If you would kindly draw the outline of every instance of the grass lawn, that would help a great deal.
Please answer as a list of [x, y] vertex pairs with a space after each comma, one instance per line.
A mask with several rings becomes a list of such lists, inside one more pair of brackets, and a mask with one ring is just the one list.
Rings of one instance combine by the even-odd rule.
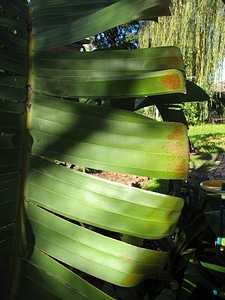
[[193, 126], [189, 128], [188, 133], [191, 144], [190, 168], [204, 168], [207, 173], [209, 168], [213, 165], [217, 156], [221, 153], [225, 153], [225, 124], [206, 124], [199, 126]]
[[211, 154], [224, 153], [225, 151], [225, 124], [205, 124], [207, 125], [195, 126], [191, 126], [188, 131], [188, 134], [191, 142], [195, 149], [199, 152]]
[[[188, 133], [191, 145], [190, 162], [190, 169], [189, 176], [190, 174], [190, 180], [202, 181], [206, 177], [209, 170], [214, 164], [217, 157], [219, 153], [225, 153], [225, 124], [206, 124], [198, 126], [190, 126]], [[143, 185], [143, 188], [149, 190], [163, 193], [167, 193], [169, 189], [168, 180], [156, 179], [151, 179]]]

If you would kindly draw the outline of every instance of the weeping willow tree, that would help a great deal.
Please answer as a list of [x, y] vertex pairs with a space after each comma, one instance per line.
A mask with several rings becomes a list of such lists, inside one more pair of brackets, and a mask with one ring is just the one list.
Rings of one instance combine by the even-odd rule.
[[[165, 17], [159, 17], [158, 22], [146, 21], [142, 22], [139, 31], [139, 47], [143, 48], [172, 45], [179, 47], [183, 55], [186, 71], [187, 78], [191, 79], [200, 86], [212, 97], [215, 87], [214, 88], [215, 75], [218, 81], [222, 80], [223, 61], [225, 53], [225, 32], [224, 28], [225, 22], [225, 6], [222, 1], [214, 0], [173, 0], [171, 8], [171, 16]], [[206, 106], [202, 105], [201, 111]]]

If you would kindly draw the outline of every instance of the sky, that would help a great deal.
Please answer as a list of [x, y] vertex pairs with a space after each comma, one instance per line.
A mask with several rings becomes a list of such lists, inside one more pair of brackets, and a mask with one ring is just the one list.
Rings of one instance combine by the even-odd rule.
[[222, 79], [221, 78], [217, 78], [217, 74], [215, 74], [215, 78], [214, 81], [215, 83], [223, 81], [225, 81], [225, 60], [224, 58], [223, 66]]
[[224, 59], [223, 68], [222, 81], [224, 81], [225, 79], [225, 61]]

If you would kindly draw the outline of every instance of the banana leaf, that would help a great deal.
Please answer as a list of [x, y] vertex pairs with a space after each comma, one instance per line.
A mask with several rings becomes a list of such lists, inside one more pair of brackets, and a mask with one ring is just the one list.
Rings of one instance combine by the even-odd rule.
[[175, 47], [158, 47], [160, 48], [126, 51], [122, 50], [114, 51], [95, 51], [91, 53], [80, 53], [74, 52], [66, 53], [55, 53], [43, 52], [35, 53], [33, 58], [32, 77], [31, 85], [34, 92], [56, 96], [60, 93], [61, 96], [70, 97], [102, 98], [109, 97], [129, 97], [164, 94], [175, 93], [179, 92], [182, 93], [186, 92], [185, 79], [183, 74], [184, 66], [180, 51]]
[[20, 283], [18, 294], [22, 296], [26, 294], [27, 299], [71, 299], [75, 297], [75, 299], [89, 299], [110, 300], [114, 299], [93, 286], [72, 271], [68, 268], [58, 263], [54, 259], [35, 248], [32, 253], [32, 255], [29, 259], [21, 258], [21, 264]]
[[30, 132], [32, 136], [32, 152], [36, 155], [43, 156], [75, 164], [102, 170], [124, 173], [162, 178], [179, 179], [186, 179], [188, 168], [188, 145], [186, 129], [184, 125], [176, 123], [160, 123], [146, 118], [140, 115], [119, 110], [115, 110], [103, 107], [85, 105], [69, 101], [61, 101], [58, 99], [34, 94], [33, 111], [30, 122]]
[[91, 230], [92, 226], [142, 239], [154, 237], [158, 239], [172, 234], [183, 206], [182, 199], [137, 190], [128, 186], [115, 184], [67, 169], [53, 162], [57, 160], [93, 168], [126, 173], [169, 178], [186, 178], [188, 170], [188, 153], [186, 128], [182, 124], [158, 123], [133, 113], [77, 103], [64, 99], [82, 97], [118, 97], [123, 98], [186, 92], [186, 84], [181, 54], [176, 47], [162, 47], [154, 50], [99, 53], [78, 53], [56, 52], [57, 48], [79, 41], [117, 25], [141, 18], [154, 18], [158, 15], [168, 14], [169, 1], [152, 0], [140, 1], [77, 1], [69, 3], [63, 0], [51, 1], [0, 0], [0, 159], [1, 163], [0, 172], [1, 181], [0, 188], [0, 299], [18, 298], [23, 299], [112, 299], [77, 274], [86, 274], [126, 287], [137, 285], [150, 274], [159, 273], [167, 264], [169, 252], [146, 249], [104, 235]]
[[209, 96], [201, 87], [197, 85], [193, 82], [186, 80], [186, 93], [180, 93], [170, 94], [154, 95], [146, 97], [131, 98], [127, 98], [124, 100], [121, 98], [107, 100], [108, 105], [112, 107], [126, 110], [133, 111], [143, 108], [143, 107], [155, 105], [158, 109], [164, 121], [172, 121], [180, 122], [184, 124], [188, 127], [186, 119], [182, 110], [179, 106], [175, 108], [175, 106], [186, 102], [196, 102], [207, 101], [209, 100]]
[[[160, 271], [165, 265], [168, 258], [168, 253], [150, 250], [141, 248], [107, 237], [65, 220], [49, 212], [31, 204], [27, 204], [26, 206], [33, 233], [35, 237], [35, 247], [47, 254], [69, 265], [94, 276], [118, 285], [127, 287], [136, 285], [150, 273], [154, 273]], [[34, 247], [30, 243], [29, 247]]]
[[146, 106], [159, 104], [158, 105], [172, 104], [190, 102], [205, 101], [209, 100], [209, 95], [199, 86], [193, 82], [186, 80], [186, 87], [187, 93], [183, 94], [184, 93], [177, 93], [172, 96], [170, 95], [165, 95], [149, 96], [145, 98], [141, 99], [136, 103], [135, 110], [139, 109]]
[[28, 192], [25, 194], [27, 199], [33, 203], [58, 214], [62, 214], [67, 218], [86, 223], [109, 230], [128, 234], [144, 238], [153, 239], [163, 238], [172, 234], [174, 230], [174, 224], [176, 224], [183, 206], [183, 202], [180, 198], [149, 192], [131, 187], [126, 187], [121, 184], [104, 180], [88, 174], [62, 167], [43, 161], [32, 158], [31, 163], [28, 180]]
[[[148, 14], [148, 18], [155, 17], [160, 10], [164, 9], [165, 13], [168, 14], [165, 9], [171, 2], [167, 0], [159, 1], [161, 0], [153, 1], [144, 0], [134, 1], [126, 0], [109, 2], [103, 0], [103, 4], [99, 5], [102, 1], [97, 1], [96, 5], [97, 9], [91, 7], [87, 10], [89, 3], [86, 3], [82, 6], [80, 2], [70, 5], [69, 10], [69, 15], [73, 11], [72, 17], [67, 18], [68, 7], [62, 1], [58, 1], [59, 5], [58, 7], [50, 1], [50, 5], [46, 7], [46, 1], [35, 1], [31, 1], [31, 7], [33, 11], [34, 20], [39, 20], [39, 22], [34, 23], [34, 49], [37, 50], [56, 47], [58, 46], [70, 44], [88, 37], [99, 33], [121, 24], [129, 22], [133, 20], [139, 20]], [[59, 23], [57, 11], [61, 10], [59, 15], [64, 16], [68, 21], [64, 24]], [[52, 27], [48, 30], [48, 21], [46, 24], [46, 12], [50, 19]], [[39, 10], [43, 6], [47, 9]], [[42, 29], [44, 25], [44, 31]]]

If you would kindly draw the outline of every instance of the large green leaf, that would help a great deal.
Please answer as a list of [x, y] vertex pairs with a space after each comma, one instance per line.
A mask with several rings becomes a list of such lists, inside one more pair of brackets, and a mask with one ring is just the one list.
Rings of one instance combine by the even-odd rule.
[[158, 95], [154, 95], [146, 97], [130, 98], [126, 98], [126, 101], [122, 101], [122, 98], [111, 99], [106, 101], [111, 107], [123, 109], [133, 111], [143, 108], [143, 107], [155, 105], [158, 109], [164, 121], [173, 121], [180, 122], [184, 124], [188, 127], [186, 119], [180, 105], [186, 102], [205, 101], [209, 100], [209, 95], [200, 87], [193, 82], [186, 80], [186, 87], [187, 93], [164, 94]]
[[26, 198], [33, 203], [71, 219], [86, 223], [112, 231], [119, 232], [150, 239], [162, 238], [172, 234], [176, 223], [179, 217], [183, 202], [180, 198], [150, 192], [113, 182], [108, 182], [99, 178], [73, 170], [35, 159], [31, 159], [30, 174], [28, 178], [28, 191]]
[[172, 69], [176, 69], [184, 71], [185, 68], [180, 50], [176, 47], [168, 46], [166, 47], [161, 47], [137, 50], [114, 50], [86, 52], [70, 52], [65, 54], [64, 52], [37, 52], [33, 58], [33, 71], [36, 76], [45, 77], [68, 77], [99, 76], [104, 77], [110, 74], [116, 76], [116, 72], [123, 75], [132, 74], [139, 74], [162, 70]]
[[39, 93], [50, 94], [56, 97], [60, 92], [67, 97], [89, 97], [93, 98], [108, 97], [124, 97], [144, 96], [147, 94], [155, 95], [159, 94], [180, 92], [181, 93], [186, 91], [185, 86], [185, 81], [181, 71], [170, 69], [172, 70], [165, 70], [156, 72], [152, 72], [148, 74], [133, 74], [125, 76], [121, 74], [114, 76], [110, 74], [104, 78], [104, 74], [98, 77], [94, 76], [88, 79], [89, 76], [79, 76], [78, 78], [48, 77], [44, 78], [36, 77], [32, 85], [34, 90]]
[[[6, 93], [4, 88], [1, 84], [3, 81], [1, 75], [0, 76], [1, 87], [0, 90], [0, 170], [0, 248], [0, 297], [7, 300], [8, 294], [12, 288], [12, 275], [14, 268], [14, 257], [17, 256], [16, 252], [16, 243], [19, 236], [18, 232], [19, 226], [18, 217], [20, 210], [21, 184], [22, 175], [21, 171], [22, 167], [23, 143], [25, 118], [24, 109], [24, 103], [16, 102], [12, 102], [8, 100], [12, 94], [17, 95], [8, 88], [9, 93]], [[17, 86], [15, 89], [18, 91]]]
[[[64, 266], [58, 263], [53, 259], [49, 256], [35, 248], [34, 248], [32, 255], [29, 259], [23, 258], [21, 260], [21, 282], [20, 289], [18, 295], [24, 295], [24, 289], [26, 289], [27, 299], [54, 299], [92, 299], [107, 300], [114, 299], [99, 290], [89, 283]], [[27, 284], [25, 287], [22, 285], [25, 281]]]
[[187, 79], [186, 84], [187, 93], [178, 93], [174, 94], [171, 98], [171, 95], [165, 95], [149, 96], [145, 98], [141, 98], [140, 100], [136, 102], [135, 110], [146, 106], [155, 105], [165, 105], [179, 103], [191, 102], [200, 101], [205, 101], [209, 100], [209, 96], [201, 87], [192, 82], [188, 80]]
[[0, 76], [1, 96], [6, 99], [11, 99], [24, 100], [26, 96], [26, 88], [25, 90], [26, 84], [26, 78], [24, 77], [19, 76], [3, 75], [5, 76]]
[[17, 73], [18, 74], [26, 75], [26, 70], [24, 67], [27, 63], [26, 57], [18, 53], [15, 53], [12, 58], [12, 55], [5, 49], [0, 49], [0, 67], [8, 71]]
[[66, 97], [114, 97], [145, 96], [186, 91], [183, 64], [179, 49], [171, 47], [140, 51], [97, 53], [57, 53], [48, 49], [78, 41], [117, 25], [141, 18], [145, 19], [167, 14], [169, 1], [152, 0], [148, 1], [76, 1], [52, 0], [46, 1], [0, 0], [0, 162], [0, 260], [0, 296], [4, 299], [18, 298], [25, 299], [41, 299], [109, 299], [111, 298], [77, 276], [75, 268], [122, 286], [133, 286], [146, 278], [151, 273], [155, 274], [161, 271], [167, 263], [169, 253], [141, 248], [101, 235], [76, 224], [80, 222], [140, 238], [159, 238], [170, 235], [176, 225], [183, 203], [180, 199], [137, 190], [133, 188], [111, 183], [67, 169], [53, 163], [55, 159], [100, 169], [168, 178], [186, 178], [188, 169], [188, 153], [186, 128], [181, 124], [167, 123], [157, 123], [136, 114], [94, 106], [89, 106], [65, 100]]
[[[65, 1], [59, 0], [55, 2], [50, 1], [50, 5], [46, 7], [46, 1], [32, 1], [31, 6], [33, 10], [34, 22], [34, 50], [41, 49], [51, 48], [72, 43], [99, 33], [116, 26], [136, 19], [140, 20], [147, 12], [149, 17], [154, 16], [154, 18], [159, 10], [169, 5], [170, 1], [166, 0], [139, 0], [105, 1], [96, 1], [94, 9], [91, 6], [88, 10], [87, 8], [90, 4], [89, 1], [85, 2], [85, 6], [80, 3], [71, 4], [68, 12], [68, 6], [65, 5]], [[58, 17], [59, 14], [65, 17], [68, 23], [57, 25], [59, 24]], [[50, 19], [52, 28], [46, 31], [48, 27], [48, 21], [46, 25], [46, 12]], [[44, 5], [45, 9], [40, 10]], [[68, 19], [68, 13], [70, 17]]]
[[33, 91], [40, 93], [49, 94], [56, 96], [58, 95], [70, 97], [89, 97], [93, 98], [98, 97], [102, 98], [109, 97], [128, 97], [176, 93], [178, 92], [182, 93], [186, 92], [185, 79], [183, 75], [184, 66], [180, 51], [175, 47], [162, 47], [153, 49], [122, 51], [97, 51], [90, 53], [59, 53], [41, 52], [34, 55], [33, 60], [33, 77], [31, 84]]
[[33, 141], [32, 152], [36, 155], [43, 156], [80, 165], [97, 169], [126, 173], [164, 178], [179, 179], [186, 179], [188, 168], [188, 145], [186, 128], [183, 124], [173, 123], [161, 123], [133, 113], [96, 106], [90, 106], [77, 103], [70, 101], [62, 101], [58, 99], [34, 94], [33, 112], [31, 116], [31, 133]]
[[[55, 258], [69, 265], [100, 278], [118, 285], [130, 287], [137, 284], [142, 280], [150, 273], [156, 273], [160, 272], [167, 262], [168, 256], [168, 252], [155, 251], [137, 247], [119, 241], [96, 233], [81, 226], [76, 225], [60, 218], [49, 212], [30, 204], [27, 204], [27, 210], [32, 227], [32, 231], [35, 236], [35, 247]], [[30, 247], [34, 247], [31, 243]]]

